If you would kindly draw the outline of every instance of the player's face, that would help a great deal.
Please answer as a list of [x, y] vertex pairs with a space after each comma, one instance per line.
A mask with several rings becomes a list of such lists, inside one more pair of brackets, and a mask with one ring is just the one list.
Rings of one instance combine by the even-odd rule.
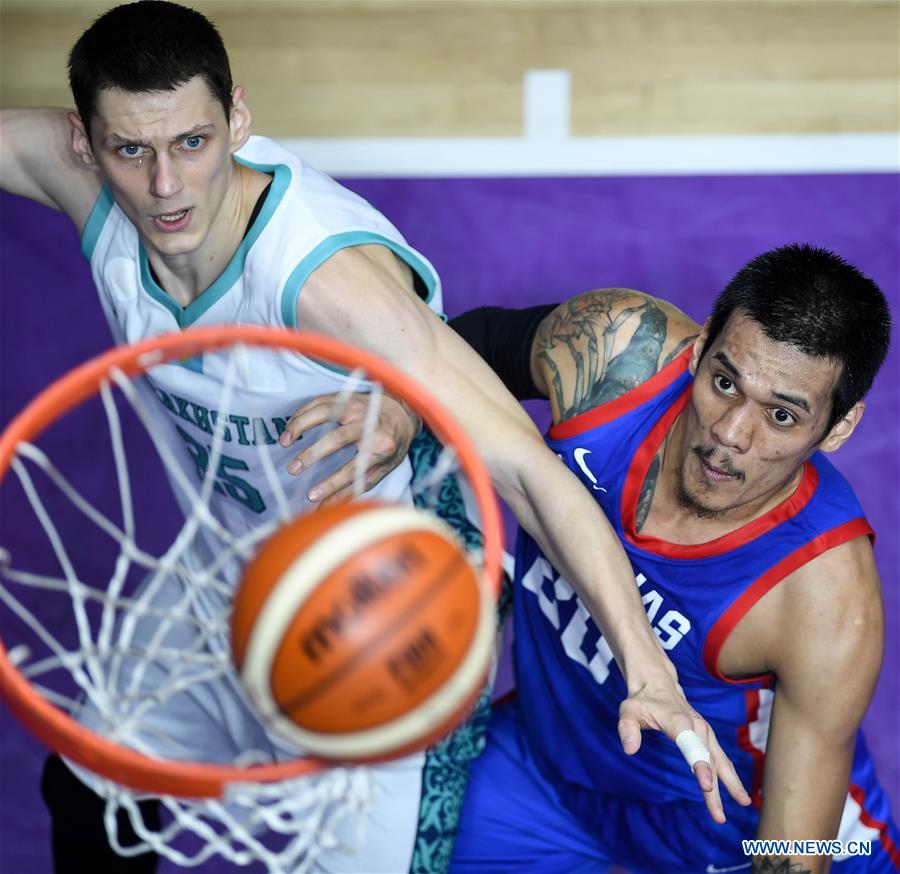
[[836, 363], [804, 354], [795, 347], [769, 339], [754, 320], [737, 311], [731, 318], [698, 365], [699, 343], [692, 364], [696, 376], [691, 401], [683, 415], [684, 440], [680, 456], [682, 501], [687, 506], [708, 514], [752, 515], [775, 498], [785, 497], [798, 483], [801, 467], [822, 440], [831, 410], [831, 394], [839, 371]]
[[228, 118], [202, 78], [197, 77], [171, 91], [138, 93], [105, 88], [100, 94], [97, 113], [92, 122], [93, 156], [104, 175], [116, 202], [135, 226], [145, 245], [166, 256], [191, 255], [205, 243], [215, 245], [215, 238], [226, 234], [230, 201], [239, 202], [239, 176], [231, 156], [245, 141], [233, 118]]

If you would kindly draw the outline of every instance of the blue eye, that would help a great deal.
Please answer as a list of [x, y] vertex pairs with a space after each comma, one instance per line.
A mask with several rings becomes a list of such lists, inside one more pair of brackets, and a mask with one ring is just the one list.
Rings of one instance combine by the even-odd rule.
[[127, 144], [122, 146], [118, 150], [118, 154], [127, 158], [134, 158], [141, 157], [144, 152], [144, 147], [136, 144]]
[[203, 145], [205, 138], [199, 135], [194, 135], [186, 138], [183, 142], [184, 146], [189, 150], [197, 150]]

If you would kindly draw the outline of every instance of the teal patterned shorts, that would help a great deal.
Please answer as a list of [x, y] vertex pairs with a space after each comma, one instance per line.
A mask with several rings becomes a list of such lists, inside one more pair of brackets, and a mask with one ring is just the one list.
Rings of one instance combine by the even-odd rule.
[[[448, 870], [469, 774], [469, 762], [483, 751], [487, 726], [490, 718], [491, 688], [487, 685], [482, 691], [467, 721], [427, 751], [423, 775], [418, 828], [410, 871], [414, 874], [441, 874]], [[456, 477], [448, 476], [441, 483], [435, 495], [416, 497], [416, 503], [435, 512], [452, 526], [467, 547], [477, 553], [483, 545], [483, 534], [467, 516], [462, 495]], [[417, 482], [433, 468], [441, 451], [441, 445], [429, 431], [423, 430], [411, 446], [409, 455], [413, 468], [413, 483]], [[507, 577], [498, 607], [498, 624], [502, 625], [511, 605], [512, 585]]]

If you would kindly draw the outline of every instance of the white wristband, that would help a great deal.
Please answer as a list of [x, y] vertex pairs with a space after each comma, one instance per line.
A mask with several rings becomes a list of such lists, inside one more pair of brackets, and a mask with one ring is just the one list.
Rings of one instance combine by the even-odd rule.
[[687, 729], [679, 733], [675, 739], [676, 744], [692, 770], [697, 762], [703, 762], [707, 764], [711, 762], [709, 750], [696, 733], [692, 730]]

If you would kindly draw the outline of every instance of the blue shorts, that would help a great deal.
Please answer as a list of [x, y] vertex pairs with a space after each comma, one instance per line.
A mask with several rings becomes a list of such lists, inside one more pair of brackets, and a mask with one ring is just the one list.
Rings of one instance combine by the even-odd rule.
[[[600, 874], [624, 869], [635, 874], [749, 874], [751, 862], [742, 852], [740, 840], [755, 837], [758, 811], [741, 807], [723, 797], [728, 823], [719, 826], [711, 820], [704, 804], [687, 800], [663, 804], [584, 791], [582, 798], [568, 786], [564, 804], [559, 789], [540, 772], [529, 751], [515, 701], [495, 708], [483, 754], [473, 761], [450, 874], [507, 874], [512, 871], [533, 874]], [[882, 844], [873, 841], [871, 856], [854, 857], [832, 864], [832, 874], [878, 874], [898, 871]], [[889, 826], [893, 840], [898, 839], [895, 827]]]

